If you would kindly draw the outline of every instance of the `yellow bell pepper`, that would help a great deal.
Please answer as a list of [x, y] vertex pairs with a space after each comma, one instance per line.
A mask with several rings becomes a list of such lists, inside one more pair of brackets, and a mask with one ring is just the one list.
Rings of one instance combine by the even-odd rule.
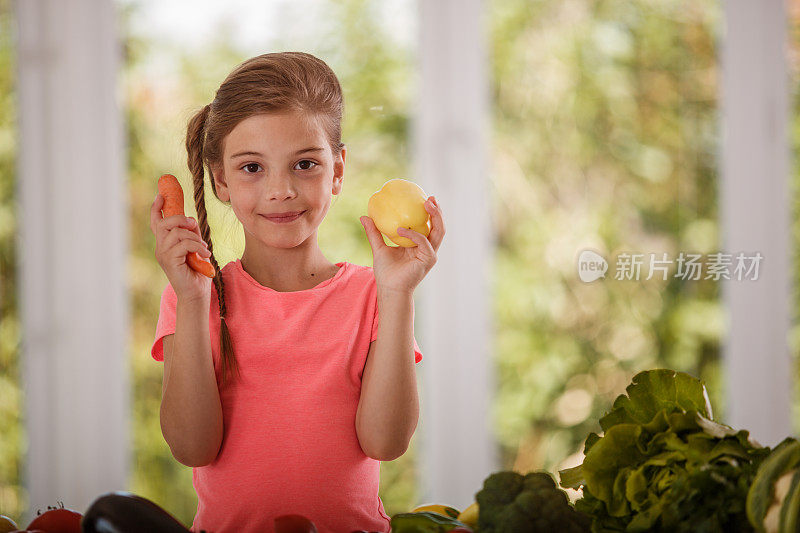
[[427, 197], [422, 189], [416, 184], [407, 180], [398, 178], [387, 181], [380, 189], [371, 196], [368, 202], [368, 215], [374, 222], [378, 230], [390, 240], [401, 247], [411, 247], [418, 246], [411, 239], [398, 235], [397, 228], [401, 226], [418, 232], [427, 237], [430, 233], [431, 228], [430, 217], [424, 206]]

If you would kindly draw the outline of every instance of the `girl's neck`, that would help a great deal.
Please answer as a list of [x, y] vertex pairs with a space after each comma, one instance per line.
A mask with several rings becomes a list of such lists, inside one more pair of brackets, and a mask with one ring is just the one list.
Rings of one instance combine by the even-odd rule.
[[294, 257], [290, 254], [282, 258], [279, 263], [276, 259], [260, 258], [252, 254], [244, 253], [241, 260], [242, 268], [255, 280], [261, 285], [279, 292], [291, 292], [309, 289], [334, 276], [339, 268], [322, 255], [321, 251], [317, 250], [318, 254], [311, 256], [304, 256], [298, 255]]

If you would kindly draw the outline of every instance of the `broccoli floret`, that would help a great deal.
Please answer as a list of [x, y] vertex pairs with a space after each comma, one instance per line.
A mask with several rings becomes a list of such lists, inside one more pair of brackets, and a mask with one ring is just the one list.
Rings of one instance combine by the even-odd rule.
[[484, 480], [483, 488], [475, 495], [479, 510], [478, 529], [481, 533], [518, 533], [522, 532], [543, 533], [556, 531], [566, 533], [588, 533], [591, 522], [590, 518], [578, 512], [570, 505], [565, 492], [559, 489], [548, 472], [532, 472], [525, 475], [511, 471], [495, 472]]

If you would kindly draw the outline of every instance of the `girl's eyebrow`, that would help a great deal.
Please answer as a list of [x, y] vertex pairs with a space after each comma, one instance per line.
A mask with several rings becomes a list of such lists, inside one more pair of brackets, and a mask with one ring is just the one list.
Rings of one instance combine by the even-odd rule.
[[262, 153], [250, 151], [244, 151], [231, 155], [229, 159], [233, 159], [237, 157], [244, 156], [249, 156], [251, 155], [256, 156], [263, 157]]
[[324, 149], [325, 148], [313, 146], [315, 147], [311, 147], [299, 150], [293, 154], [296, 156], [306, 152], [317, 152], [324, 151]]
[[[242, 151], [244, 152], [239, 152], [230, 156], [231, 159], [242, 156], [254, 156], [263, 157], [263, 154], [253, 151]], [[295, 152], [294, 156], [296, 156], [306, 152], [315, 152], [324, 151], [324, 148], [315, 146], [302, 149]]]

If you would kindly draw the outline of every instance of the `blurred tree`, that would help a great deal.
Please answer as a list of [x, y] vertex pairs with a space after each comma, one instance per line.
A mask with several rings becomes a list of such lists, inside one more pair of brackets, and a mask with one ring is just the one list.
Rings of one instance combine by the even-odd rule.
[[792, 282], [791, 329], [790, 339], [791, 353], [795, 365], [794, 376], [793, 428], [796, 435], [800, 430], [800, 392], [796, 384], [800, 381], [796, 362], [800, 347], [800, 292], [800, 268], [797, 268], [797, 255], [800, 250], [800, 186], [800, 166], [799, 162], [800, 154], [800, 82], [800, 34], [800, 0], [791, 0], [786, 4], [789, 16], [788, 38], [790, 42], [788, 50], [789, 78], [791, 115], [788, 126], [792, 150], [791, 154], [792, 158], [790, 169], [791, 180], [790, 185], [791, 211], [792, 228], [791, 237], [794, 244], [792, 259], [795, 266]]
[[0, 311], [2, 318], [0, 322], [0, 513], [18, 520], [27, 508], [27, 494], [22, 486], [24, 438], [22, 419], [24, 406], [20, 380], [19, 352], [21, 336], [17, 286], [18, 280], [16, 269], [16, 238], [17, 234], [15, 169], [17, 146], [16, 141], [15, 44], [13, 39], [15, 34], [11, 0], [0, 0]]
[[[674, 260], [680, 251], [708, 254], [719, 250], [716, 185], [717, 95], [715, 39], [719, 13], [718, 2], [550, 1], [505, 0], [491, 3], [493, 130], [493, 197], [498, 245], [495, 276], [496, 356], [499, 384], [494, 418], [506, 468], [552, 470], [579, 462], [583, 441], [635, 372], [652, 367], [669, 367], [705, 378], [717, 412], [724, 421], [723, 389], [719, 376], [719, 352], [723, 326], [718, 283], [708, 280], [687, 281], [675, 277], [675, 264], [664, 281], [659, 274], [646, 281], [649, 253]], [[579, 252], [587, 247], [598, 251], [610, 262], [606, 279], [582, 283], [575, 272]], [[614, 261], [620, 253], [645, 253], [640, 281], [615, 280]]]

